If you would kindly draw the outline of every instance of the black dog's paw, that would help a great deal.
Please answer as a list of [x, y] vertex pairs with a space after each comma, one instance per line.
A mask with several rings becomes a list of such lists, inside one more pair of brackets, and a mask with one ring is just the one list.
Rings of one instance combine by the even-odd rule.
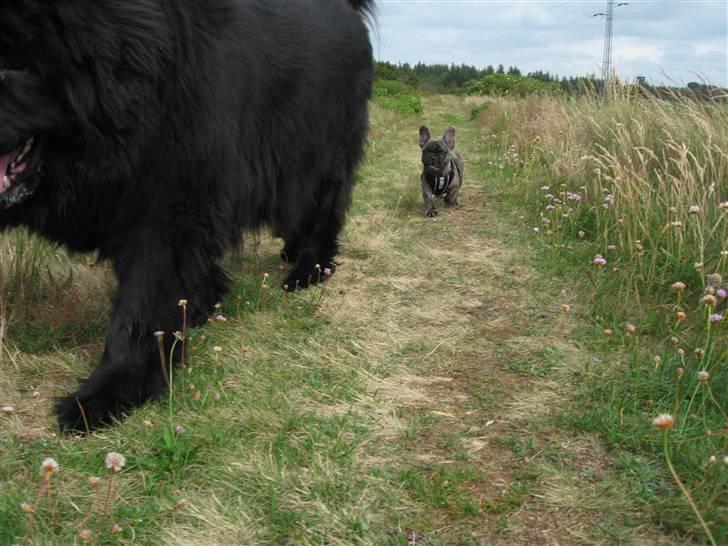
[[426, 212], [427, 217], [433, 217], [437, 215], [438, 213], [439, 212], [435, 209], [428, 209]]
[[311, 285], [324, 281], [333, 275], [337, 266], [333, 263], [328, 263], [323, 268], [319, 267], [312, 270], [304, 269], [295, 269], [289, 274], [283, 284], [283, 289], [291, 292], [297, 289], [304, 289]]
[[89, 432], [101, 426], [112, 424], [115, 418], [119, 416], [122, 409], [117, 401], [110, 397], [80, 397], [76, 393], [58, 400], [55, 407], [60, 429], [65, 433], [84, 433]]

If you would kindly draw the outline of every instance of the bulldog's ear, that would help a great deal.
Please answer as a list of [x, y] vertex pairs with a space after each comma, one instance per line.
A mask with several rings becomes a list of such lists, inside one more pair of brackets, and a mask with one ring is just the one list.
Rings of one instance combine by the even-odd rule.
[[424, 148], [427, 142], [431, 139], [431, 135], [429, 129], [424, 125], [419, 128], [419, 144], [420, 148]]
[[445, 132], [443, 136], [443, 140], [448, 146], [450, 150], [454, 149], [455, 145], [455, 130], [453, 127], [449, 127]]

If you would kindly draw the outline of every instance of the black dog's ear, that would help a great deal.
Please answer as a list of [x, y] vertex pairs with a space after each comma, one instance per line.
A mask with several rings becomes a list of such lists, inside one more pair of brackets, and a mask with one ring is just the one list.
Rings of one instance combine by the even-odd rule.
[[443, 138], [444, 142], [448, 145], [449, 149], [454, 149], [455, 145], [455, 130], [453, 127], [449, 127], [443, 134]]
[[424, 148], [426, 144], [431, 138], [430, 132], [428, 128], [424, 125], [419, 128], [419, 144], [420, 148]]

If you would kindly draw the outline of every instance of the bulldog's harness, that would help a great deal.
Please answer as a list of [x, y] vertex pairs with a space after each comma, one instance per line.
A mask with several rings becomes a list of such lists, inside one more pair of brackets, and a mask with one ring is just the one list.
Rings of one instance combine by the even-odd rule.
[[457, 167], [454, 161], [450, 160], [450, 171], [448, 175], [435, 175], [426, 170], [425, 171], [425, 179], [433, 189], [433, 195], [440, 196], [446, 193], [455, 175]]

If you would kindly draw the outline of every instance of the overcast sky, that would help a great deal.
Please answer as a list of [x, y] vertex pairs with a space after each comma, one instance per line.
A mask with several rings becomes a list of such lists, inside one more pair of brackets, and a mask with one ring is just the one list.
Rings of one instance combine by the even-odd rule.
[[[560, 75], [581, 75], [600, 72], [603, 53], [605, 18], [593, 14], [606, 11], [607, 0], [377, 0], [376, 32], [372, 35], [376, 59], [393, 62], [464, 63], [482, 68], [489, 64], [516, 65], [523, 71], [543, 70]], [[728, 86], [728, 0], [629, 0], [629, 5], [615, 8], [613, 62], [619, 76], [631, 80], [637, 75], [645, 75], [651, 83], [663, 83], [671, 79], [680, 84], [698, 80], [697, 72], [715, 85]]]

